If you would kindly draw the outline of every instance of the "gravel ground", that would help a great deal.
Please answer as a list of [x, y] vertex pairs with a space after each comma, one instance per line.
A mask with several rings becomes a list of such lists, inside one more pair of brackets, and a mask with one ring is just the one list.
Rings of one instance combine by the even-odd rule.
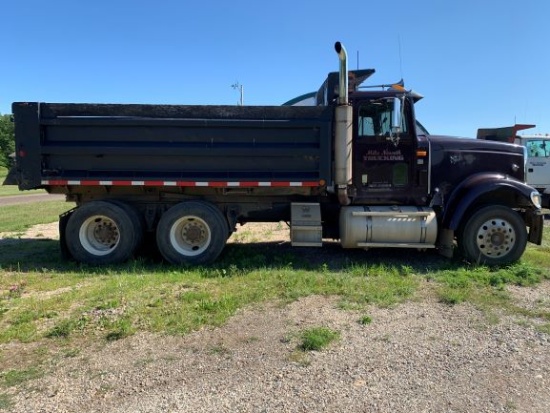
[[[468, 305], [446, 306], [429, 299], [406, 303], [390, 309], [370, 308], [360, 313], [338, 309], [336, 298], [308, 297], [283, 307], [272, 304], [241, 311], [224, 327], [199, 331], [184, 337], [167, 337], [149, 334], [141, 334], [97, 348], [85, 348], [75, 357], [61, 359], [49, 375], [33, 381], [26, 391], [15, 395], [15, 412], [419, 412], [550, 412], [550, 336], [536, 331], [533, 327], [506, 316], [486, 318], [484, 314]], [[297, 352], [297, 332], [308, 327], [322, 325], [340, 331], [342, 338], [325, 351], [305, 353]], [[538, 305], [549, 296], [550, 282], [533, 289], [520, 289], [518, 298], [528, 305]], [[367, 313], [373, 322], [362, 326], [357, 320]]]
[[[204, 329], [183, 337], [169, 337], [151, 334], [140, 334], [115, 342], [84, 347], [69, 357], [70, 348], [51, 355], [51, 373], [25, 383], [25, 389], [11, 388], [8, 392], [14, 403], [13, 412], [405, 412], [513, 412], [546, 413], [550, 411], [550, 335], [536, 331], [537, 320], [483, 313], [467, 304], [447, 306], [437, 302], [428, 293], [426, 297], [391, 308], [369, 307], [359, 312], [339, 309], [336, 297], [308, 297], [287, 305], [270, 303], [241, 310], [223, 327]], [[324, 351], [303, 353], [298, 351], [298, 332], [311, 326], [325, 326], [340, 332], [341, 338]], [[550, 308], [550, 281], [531, 288], [508, 287], [518, 306], [528, 309]], [[4, 362], [41, 345], [27, 345], [18, 343], [0, 347]], [[371, 324], [363, 325], [357, 321], [366, 314], [372, 318]], [[40, 228], [40, 234], [47, 233], [47, 228]]]

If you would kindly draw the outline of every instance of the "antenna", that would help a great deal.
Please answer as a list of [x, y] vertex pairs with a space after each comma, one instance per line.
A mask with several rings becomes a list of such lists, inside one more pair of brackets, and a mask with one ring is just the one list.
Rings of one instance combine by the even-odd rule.
[[238, 81], [231, 85], [231, 87], [235, 90], [240, 90], [240, 98], [239, 105], [242, 106], [244, 105], [244, 88], [242, 84], [241, 85]]
[[399, 59], [400, 71], [401, 79], [403, 79], [403, 75], [402, 60], [401, 42], [401, 37], [399, 33], [398, 36], [398, 45]]
[[357, 70], [359, 70], [359, 50], [357, 50]]

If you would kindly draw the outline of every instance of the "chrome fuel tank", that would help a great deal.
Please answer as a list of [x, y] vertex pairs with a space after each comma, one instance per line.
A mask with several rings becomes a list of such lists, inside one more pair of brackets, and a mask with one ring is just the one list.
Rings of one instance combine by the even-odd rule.
[[340, 232], [341, 244], [343, 248], [397, 247], [404, 248], [434, 248], [437, 236], [437, 225], [436, 214], [431, 208], [425, 207], [397, 206], [353, 206], [351, 207], [342, 207], [340, 214]]

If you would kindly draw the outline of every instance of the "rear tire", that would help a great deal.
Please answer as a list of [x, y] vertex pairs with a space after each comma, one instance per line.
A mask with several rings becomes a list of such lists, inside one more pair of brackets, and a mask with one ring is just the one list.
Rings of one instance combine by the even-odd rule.
[[220, 254], [225, 246], [229, 233], [228, 226], [221, 212], [213, 205], [200, 201], [189, 201], [175, 205], [162, 215], [157, 228], [157, 245], [164, 258], [171, 263], [179, 265], [183, 264], [194, 265], [212, 263]]
[[129, 205], [122, 206], [117, 203], [102, 201], [95, 201], [80, 206], [73, 212], [68, 221], [65, 234], [66, 245], [73, 258], [80, 262], [95, 265], [115, 264], [123, 262], [129, 259], [142, 239], [142, 227], [137, 213]]
[[487, 206], [474, 212], [464, 226], [459, 236], [458, 242], [464, 256], [470, 262], [487, 265], [506, 265], [519, 260], [525, 250], [527, 241], [527, 232], [525, 223], [519, 214], [510, 208], [502, 206]]

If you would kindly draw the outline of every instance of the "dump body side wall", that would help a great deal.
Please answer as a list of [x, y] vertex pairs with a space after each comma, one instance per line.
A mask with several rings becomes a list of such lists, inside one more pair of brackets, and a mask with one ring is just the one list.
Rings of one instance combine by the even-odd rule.
[[28, 178], [22, 181], [21, 189], [39, 187], [44, 181], [83, 180], [151, 181], [168, 180], [176, 182], [205, 182], [220, 183], [230, 181], [258, 182], [308, 182], [331, 181], [332, 107], [251, 107], [215, 106], [118, 105], [16, 103], [13, 108], [16, 125], [16, 142], [19, 171]]

